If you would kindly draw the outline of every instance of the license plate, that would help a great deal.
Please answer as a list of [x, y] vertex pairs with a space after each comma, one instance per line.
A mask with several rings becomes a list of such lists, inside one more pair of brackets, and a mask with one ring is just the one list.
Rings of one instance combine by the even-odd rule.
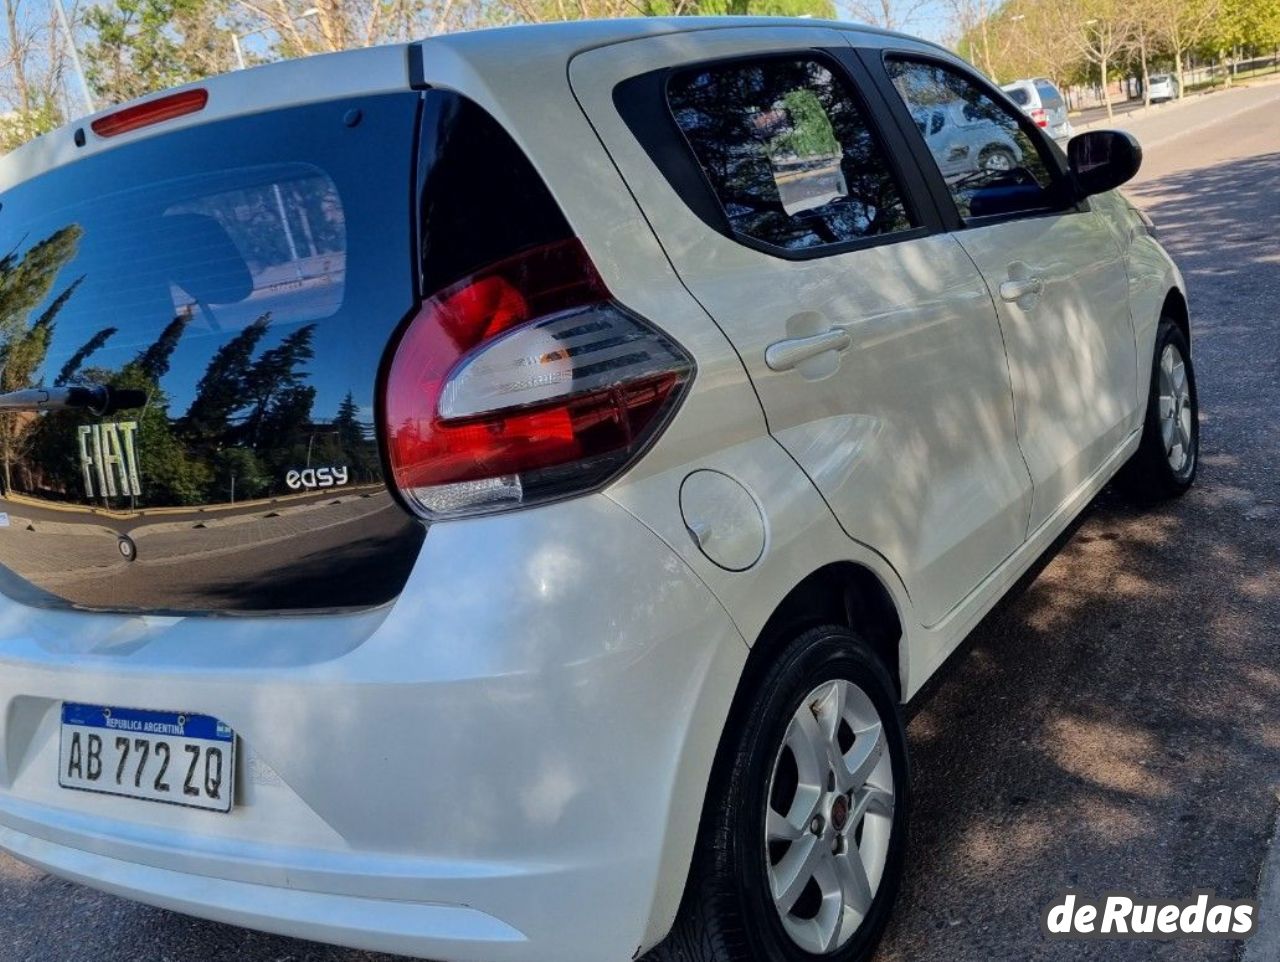
[[234, 798], [235, 734], [228, 726], [209, 716], [188, 713], [151, 711], [66, 703], [62, 706], [59, 783], [62, 788], [135, 798], [229, 813]]

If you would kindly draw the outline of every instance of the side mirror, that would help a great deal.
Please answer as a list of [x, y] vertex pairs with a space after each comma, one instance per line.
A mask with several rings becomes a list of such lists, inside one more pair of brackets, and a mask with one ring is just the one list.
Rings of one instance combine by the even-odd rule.
[[1118, 187], [1132, 179], [1141, 167], [1142, 149], [1136, 138], [1127, 132], [1111, 130], [1099, 130], [1082, 133], [1072, 138], [1067, 147], [1070, 170], [1078, 196], [1085, 197], [1102, 193]]

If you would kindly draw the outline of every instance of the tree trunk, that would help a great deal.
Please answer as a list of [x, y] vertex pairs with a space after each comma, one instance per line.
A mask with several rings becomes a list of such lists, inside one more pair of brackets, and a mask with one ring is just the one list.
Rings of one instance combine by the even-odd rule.
[[999, 82], [993, 71], [990, 56], [990, 47], [988, 25], [989, 18], [984, 16], [981, 23], [981, 34], [983, 49], [984, 68], [988, 76], [994, 84]]
[[1175, 52], [1175, 69], [1178, 82], [1177, 96], [1180, 100], [1184, 95], [1185, 86], [1184, 65], [1183, 55], [1180, 49]]
[[1222, 70], [1225, 88], [1230, 88], [1232, 84], [1232, 74], [1230, 66], [1228, 63], [1226, 50], [1219, 51], [1219, 62]]
[[1113, 106], [1109, 90], [1108, 79], [1108, 58], [1101, 58], [1100, 65], [1101, 84], [1104, 102], [1109, 120], [1114, 118]]
[[1141, 63], [1142, 89], [1144, 107], [1150, 106], [1149, 83], [1149, 71], [1147, 41], [1144, 33], [1139, 40], [1140, 59]]
[[18, 104], [24, 115], [28, 115], [33, 108], [30, 86], [27, 75], [27, 54], [26, 43], [18, 19], [18, 3], [14, 0], [5, 0], [5, 14], [9, 52], [9, 60], [12, 66], [13, 78], [18, 94]]

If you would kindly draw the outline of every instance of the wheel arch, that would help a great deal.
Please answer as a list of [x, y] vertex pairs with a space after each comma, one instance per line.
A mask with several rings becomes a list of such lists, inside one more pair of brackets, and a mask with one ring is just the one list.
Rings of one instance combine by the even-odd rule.
[[[828, 623], [851, 628], [864, 638], [883, 660], [899, 699], [903, 696], [907, 641], [903, 611], [883, 578], [867, 565], [849, 559], [826, 562], [801, 579], [781, 599], [754, 640], [736, 684], [731, 703], [723, 721], [710, 769], [706, 772], [708, 785], [713, 784], [724, 766], [732, 763], [731, 750], [743, 716], [750, 706], [750, 695], [779, 651], [796, 633]], [[679, 902], [683, 903], [692, 880], [691, 867], [694, 852], [681, 862]], [[709, 792], [703, 799], [697, 821], [697, 837], [702, 838], [706, 825], [707, 807], [711, 799]], [[665, 938], [671, 919], [663, 916], [660, 931]]]
[[1170, 319], [1181, 331], [1190, 351], [1192, 343], [1189, 310], [1185, 294], [1177, 287], [1172, 287], [1166, 294], [1161, 309], [1161, 317]]
[[876, 573], [864, 565], [851, 561], [838, 561], [824, 565], [810, 573], [787, 593], [774, 610], [753, 644], [740, 689], [749, 685], [757, 665], [767, 664], [778, 647], [800, 631], [823, 624], [838, 624], [856, 631], [865, 638], [881, 658], [894, 681], [900, 699], [903, 693], [902, 652], [904, 637], [902, 616], [888, 588]]

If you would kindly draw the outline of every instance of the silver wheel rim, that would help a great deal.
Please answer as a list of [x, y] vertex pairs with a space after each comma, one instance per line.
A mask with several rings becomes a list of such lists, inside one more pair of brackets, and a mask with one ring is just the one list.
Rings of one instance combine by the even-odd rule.
[[1182, 475], [1188, 471], [1195, 457], [1193, 423], [1194, 412], [1190, 392], [1190, 385], [1183, 356], [1175, 345], [1169, 344], [1164, 347], [1159, 360], [1158, 382], [1158, 399], [1161, 436], [1169, 465], [1175, 474]]
[[1012, 160], [1008, 155], [1001, 151], [997, 151], [992, 153], [986, 158], [983, 166], [990, 171], [1004, 172], [1012, 169], [1013, 164]]
[[842, 679], [819, 684], [803, 701], [791, 720], [771, 773], [765, 825], [765, 855], [771, 894], [786, 932], [800, 948], [812, 954], [829, 954], [841, 948], [853, 937], [869, 911], [884, 874], [892, 831], [895, 796], [892, 762], [881, 717], [867, 694], [858, 686]]

